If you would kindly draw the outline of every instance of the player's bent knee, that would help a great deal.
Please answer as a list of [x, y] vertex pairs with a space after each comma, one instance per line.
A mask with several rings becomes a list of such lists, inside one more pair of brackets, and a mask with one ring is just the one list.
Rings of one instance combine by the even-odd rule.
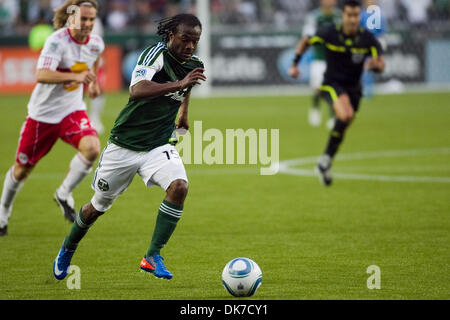
[[350, 123], [351, 121], [351, 117], [347, 112], [341, 111], [343, 112], [336, 113], [336, 118], [345, 123]]
[[350, 124], [353, 122], [354, 118], [354, 113], [350, 115], [347, 120], [347, 123]]
[[84, 157], [88, 160], [92, 162], [96, 160], [100, 153], [100, 144], [98, 138], [88, 136], [90, 137], [83, 138], [79, 146], [79, 150]]
[[89, 203], [82, 207], [82, 213], [84, 220], [87, 224], [91, 224], [95, 222], [97, 219], [99, 217], [105, 213], [105, 212], [98, 211], [92, 204], [93, 203]]
[[350, 103], [343, 103], [339, 111], [341, 112], [337, 113], [337, 117], [343, 122], [349, 124], [351, 123], [354, 117], [354, 111]]
[[79, 151], [83, 154], [83, 156], [87, 159], [90, 161], [95, 161], [99, 155], [100, 153], [100, 145], [94, 142], [93, 142], [84, 146], [84, 148]]
[[13, 171], [14, 178], [18, 181], [21, 181], [27, 178], [33, 169], [35, 167], [29, 167], [23, 166], [17, 163], [15, 163]]
[[112, 205], [115, 199], [116, 198], [108, 198], [97, 192], [95, 192], [95, 193], [91, 200], [91, 203], [94, 209], [98, 212], [102, 214], [111, 208]]
[[188, 182], [179, 178], [171, 183], [167, 191], [168, 194], [174, 198], [183, 199], [187, 196], [188, 190]]
[[346, 123], [350, 124], [353, 121], [355, 113], [354, 112], [352, 107], [349, 107], [348, 111], [347, 112], [346, 119]]
[[99, 149], [95, 147], [90, 147], [92, 148], [88, 148], [81, 150], [80, 151], [85, 158], [90, 161], [93, 162], [96, 160], [100, 153], [100, 151]]
[[347, 114], [345, 114], [340, 120], [345, 123], [348, 124], [350, 124], [351, 120], [351, 117]]

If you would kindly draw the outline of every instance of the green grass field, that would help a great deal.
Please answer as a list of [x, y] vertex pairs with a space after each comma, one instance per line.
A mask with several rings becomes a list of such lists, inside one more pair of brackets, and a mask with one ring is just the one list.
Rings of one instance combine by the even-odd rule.
[[[70, 227], [51, 197], [64, 177], [75, 151], [61, 140], [38, 165], [16, 199], [7, 237], [0, 238], [0, 299], [231, 299], [221, 284], [222, 267], [232, 258], [243, 256], [256, 260], [263, 272], [263, 284], [252, 299], [450, 299], [450, 121], [450, 93], [382, 96], [364, 102], [340, 152], [343, 158], [334, 165], [335, 180], [331, 189], [321, 186], [316, 177], [281, 173], [270, 176], [259, 175], [259, 165], [186, 165], [190, 188], [183, 215], [171, 240], [162, 253], [166, 259], [166, 265], [175, 275], [169, 282], [139, 272], [139, 263], [148, 247], [163, 191], [157, 188], [146, 189], [138, 175], [124, 195], [119, 197], [110, 211], [98, 220], [80, 244], [71, 263], [81, 268], [81, 290], [68, 290], [65, 282], [53, 280], [52, 263]], [[310, 97], [262, 97], [258, 98], [228, 98], [192, 99], [190, 107], [190, 123], [202, 119], [204, 129], [280, 129], [280, 160], [314, 157], [322, 154], [328, 135], [326, 127], [312, 128], [306, 122]], [[0, 180], [14, 161], [20, 127], [26, 114], [27, 96], [1, 96], [1, 143]], [[127, 94], [108, 95], [103, 120], [109, 130], [127, 99]], [[369, 276], [365, 271], [371, 264], [381, 268], [381, 290], [368, 290], [366, 283]], [[91, 174], [74, 193], [77, 207], [89, 201], [93, 193], [90, 187]], [[307, 163], [293, 168], [310, 172], [315, 164]], [[103, 146], [109, 137], [105, 133], [101, 138]], [[345, 157], [360, 152], [361, 158]]]

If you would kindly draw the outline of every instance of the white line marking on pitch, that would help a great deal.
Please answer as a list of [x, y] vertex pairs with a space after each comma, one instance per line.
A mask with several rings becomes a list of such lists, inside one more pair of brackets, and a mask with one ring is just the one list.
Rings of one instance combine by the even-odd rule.
[[[450, 148], [440, 148], [438, 149], [406, 150], [394, 150], [386, 151], [364, 152], [338, 155], [334, 161], [350, 161], [379, 158], [391, 158], [436, 155], [450, 155]], [[427, 182], [450, 183], [450, 177], [411, 176], [397, 176], [362, 173], [336, 172], [332, 176], [342, 179], [400, 182]], [[196, 176], [199, 175], [203, 176], [208, 175], [259, 175], [259, 168], [245, 167], [221, 167], [218, 165], [211, 167], [198, 167], [194, 165], [186, 165], [188, 175]], [[272, 165], [275, 170], [279, 166], [278, 172], [291, 175], [317, 177], [313, 169], [297, 168], [301, 166], [316, 164], [318, 157], [314, 156], [282, 161]], [[58, 180], [64, 178], [66, 172], [44, 172], [40, 173], [31, 174], [29, 180]], [[433, 167], [430, 164], [423, 167], [429, 172]], [[410, 171], [419, 171], [421, 165], [417, 165]], [[4, 174], [0, 174], [0, 179], [4, 180]], [[446, 168], [441, 165], [439, 166], [444, 172]], [[406, 170], [402, 167], [400, 171], [405, 172]], [[345, 172], [351, 168], [344, 168]], [[375, 166], [373, 169], [379, 168]]]
[[[428, 155], [446, 155], [450, 154], [450, 148], [440, 148], [438, 149], [414, 150], [393, 150], [369, 152], [364, 152], [348, 154], [343, 154], [336, 157], [335, 161], [350, 161], [367, 159], [384, 158], [412, 157]], [[333, 176], [340, 179], [359, 180], [369, 180], [395, 182], [422, 182], [427, 183], [431, 182], [438, 183], [450, 183], [450, 177], [411, 176], [396, 176], [386, 175], [334, 172]], [[304, 157], [306, 158], [301, 158], [282, 161], [279, 164], [279, 173], [301, 176], [317, 176], [313, 169], [292, 168], [295, 167], [314, 164], [316, 164], [319, 157]]]

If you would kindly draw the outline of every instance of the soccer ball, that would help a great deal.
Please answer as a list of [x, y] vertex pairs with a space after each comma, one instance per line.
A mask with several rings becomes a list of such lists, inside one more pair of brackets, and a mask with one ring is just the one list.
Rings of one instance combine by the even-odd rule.
[[262, 272], [258, 265], [251, 259], [243, 257], [238, 257], [228, 262], [225, 266], [222, 273], [222, 283], [227, 291], [232, 295], [236, 297], [248, 297], [253, 295], [257, 290], [261, 284], [262, 280]]

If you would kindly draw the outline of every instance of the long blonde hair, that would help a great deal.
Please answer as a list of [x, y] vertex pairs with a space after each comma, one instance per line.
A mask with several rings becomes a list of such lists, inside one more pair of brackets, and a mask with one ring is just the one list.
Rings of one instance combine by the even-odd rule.
[[62, 28], [66, 26], [67, 21], [70, 16], [74, 14], [73, 10], [71, 10], [71, 6], [79, 6], [84, 3], [88, 3], [91, 4], [98, 12], [98, 4], [96, 0], [66, 0], [66, 2], [59, 8], [54, 10], [55, 14], [54, 13], [53, 23], [55, 30], [61, 29]]

